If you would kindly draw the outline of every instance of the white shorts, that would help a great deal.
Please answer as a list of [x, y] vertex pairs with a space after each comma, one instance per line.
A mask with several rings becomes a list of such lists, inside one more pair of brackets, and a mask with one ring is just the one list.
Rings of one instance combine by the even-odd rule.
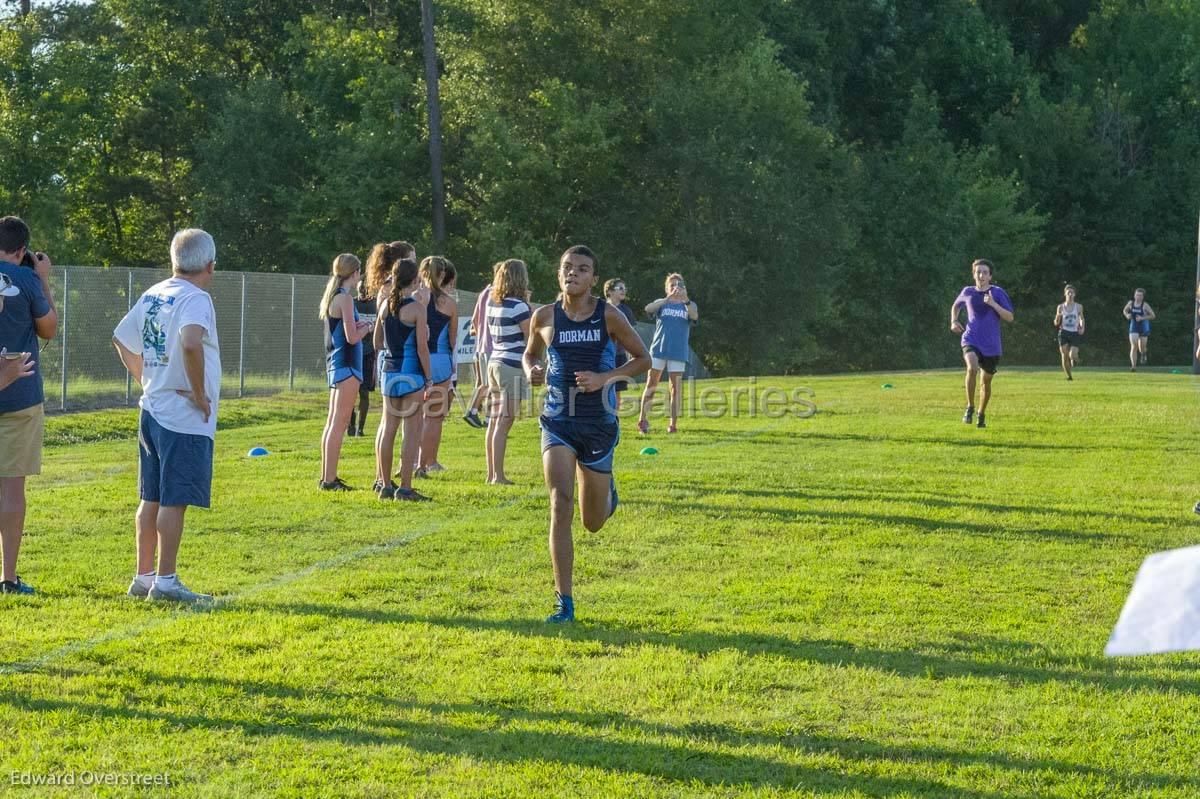
[[670, 374], [686, 372], [687, 362], [680, 360], [671, 360], [652, 357], [652, 370], [658, 372], [665, 370]]

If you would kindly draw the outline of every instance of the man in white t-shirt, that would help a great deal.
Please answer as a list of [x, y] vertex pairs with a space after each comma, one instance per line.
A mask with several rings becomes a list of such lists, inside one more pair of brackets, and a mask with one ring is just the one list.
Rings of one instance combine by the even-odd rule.
[[[215, 311], [211, 297], [205, 290], [212, 281], [217, 253], [212, 236], [200, 229], [179, 230], [171, 244], [173, 276], [145, 291], [114, 331], [114, 344], [125, 367], [142, 386], [139, 434], [139, 492], [141, 501], [136, 515], [137, 571], [128, 591], [129, 596], [190, 603], [212, 600], [212, 596], [189, 591], [176, 575], [176, 560], [183, 531], [185, 511], [189, 505], [206, 508], [210, 505], [214, 445], [221, 374]], [[156, 548], [158, 556], [157, 572], [154, 563]]]

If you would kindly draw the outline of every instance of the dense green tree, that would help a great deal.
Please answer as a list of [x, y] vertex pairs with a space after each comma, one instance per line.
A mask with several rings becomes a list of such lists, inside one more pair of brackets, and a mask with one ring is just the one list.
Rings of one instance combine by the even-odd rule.
[[[1088, 309], [1090, 361], [1119, 363], [1124, 349], [1119, 309], [1135, 284], [1147, 288], [1160, 315], [1157, 339], [1173, 360], [1186, 358], [1192, 323], [1193, 228], [1200, 185], [1200, 73], [1192, 53], [1200, 35], [1200, 11], [1189, 0], [853, 0], [837, 4], [789, 0], [442, 0], [436, 4], [447, 196], [447, 254], [460, 265], [467, 288], [483, 283], [493, 262], [513, 255], [529, 261], [539, 297], [553, 294], [556, 257], [568, 244], [585, 241], [600, 251], [604, 276], [622, 275], [640, 304], [658, 294], [667, 271], [682, 271], [705, 311], [695, 339], [711, 367], [726, 372], [948, 365], [958, 357], [945, 312], [973, 257], [989, 256], [1019, 307], [1005, 347], [1016, 360], [1052, 363], [1049, 322], [1063, 282], [1075, 282]], [[429, 251], [431, 202], [419, 3], [396, 0], [109, 0], [36, 4], [30, 13], [6, 0], [0, 12], [0, 210], [25, 215], [57, 261], [119, 266], [160, 263], [171, 231], [184, 224], [205, 224], [221, 241], [223, 269], [323, 272], [337, 251], [364, 252], [374, 241], [407, 238]]]

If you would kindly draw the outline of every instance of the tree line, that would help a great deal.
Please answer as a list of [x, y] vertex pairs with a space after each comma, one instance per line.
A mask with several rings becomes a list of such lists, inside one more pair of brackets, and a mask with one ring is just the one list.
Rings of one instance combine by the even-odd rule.
[[[1120, 308], [1138, 286], [1158, 311], [1152, 355], [1178, 363], [1190, 356], [1200, 124], [1200, 73], [1192, 46], [1200, 40], [1200, 11], [1192, 0], [743, 0], [440, 0], [435, 5], [446, 194], [446, 253], [459, 267], [464, 288], [477, 288], [502, 256], [526, 260], [538, 296], [552, 295], [557, 254], [583, 241], [600, 253], [600, 275], [624, 277], [636, 306], [661, 295], [664, 275], [681, 271], [704, 314], [695, 342], [712, 371], [727, 374], [947, 366], [958, 362], [957, 339], [948, 333], [949, 307], [976, 257], [989, 257], [1018, 311], [1005, 343], [1010, 361], [1055, 363], [1051, 322], [1064, 282], [1076, 284], [1089, 321], [1084, 353], [1090, 363], [1121, 363], [1125, 347]], [[58, 263], [134, 266], [160, 265], [174, 229], [199, 224], [217, 237], [223, 269], [320, 273], [341, 250], [364, 253], [374, 241], [406, 238], [430, 253], [432, 203], [420, 2], [409, 0], [103, 0], [34, 5], [3, 0], [0, 33], [0, 211], [23, 215]]]

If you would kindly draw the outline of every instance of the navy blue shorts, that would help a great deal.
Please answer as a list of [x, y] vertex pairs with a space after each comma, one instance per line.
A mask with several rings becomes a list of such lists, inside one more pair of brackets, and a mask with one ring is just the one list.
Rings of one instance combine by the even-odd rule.
[[213, 439], [203, 435], [183, 434], [168, 430], [157, 423], [150, 414], [141, 410], [139, 440], [139, 496], [144, 501], [158, 503], [165, 506], [192, 506], [208, 508], [210, 503], [213, 468]]
[[543, 416], [539, 420], [542, 431], [542, 453], [555, 446], [565, 446], [573, 451], [580, 465], [599, 473], [611, 473], [614, 455], [620, 438], [619, 422], [615, 421], [550, 418]]

